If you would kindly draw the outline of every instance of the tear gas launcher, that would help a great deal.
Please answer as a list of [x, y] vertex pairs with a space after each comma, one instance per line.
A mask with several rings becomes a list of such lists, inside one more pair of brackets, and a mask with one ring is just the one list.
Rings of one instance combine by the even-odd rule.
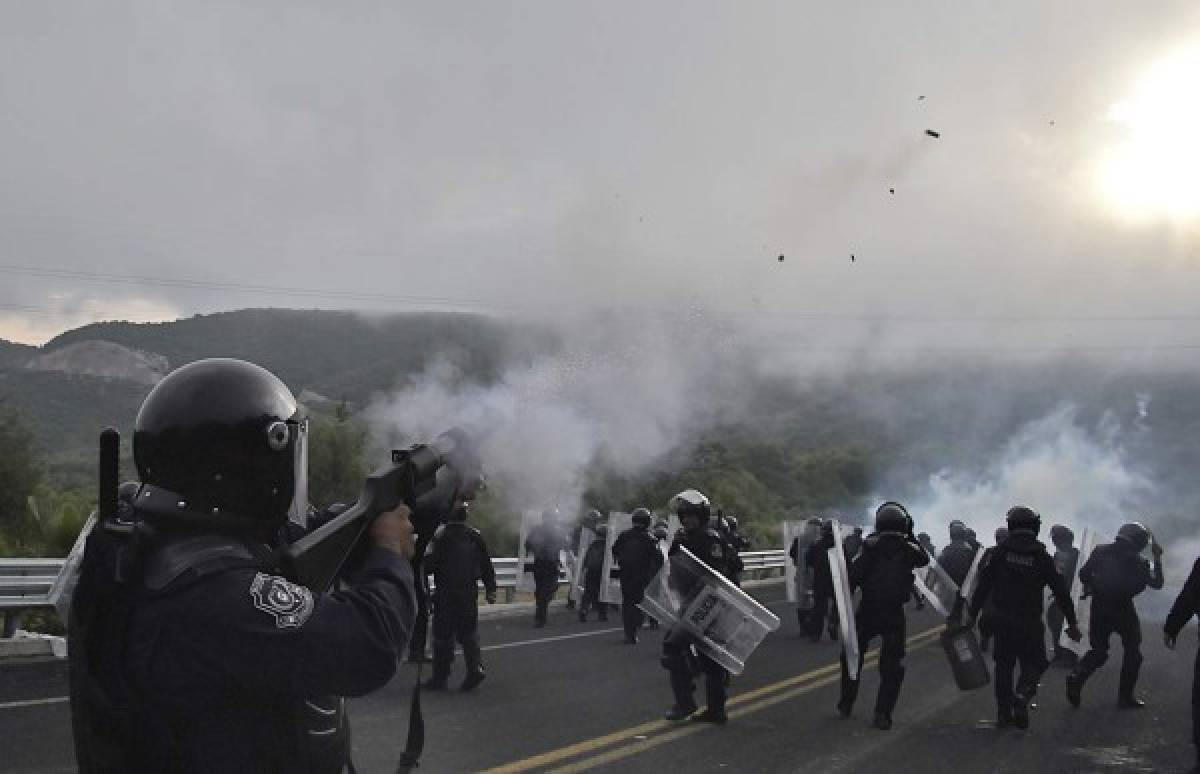
[[357, 501], [346, 510], [283, 549], [279, 559], [281, 573], [291, 580], [314, 590], [330, 589], [344, 567], [353, 563], [355, 555], [363, 550], [364, 538], [372, 521], [378, 516], [403, 504], [411, 510], [414, 529], [419, 535], [432, 535], [437, 526], [444, 521], [461, 496], [478, 488], [482, 482], [482, 467], [471, 439], [465, 431], [455, 428], [444, 433], [433, 442], [391, 451], [391, 463], [367, 477]]

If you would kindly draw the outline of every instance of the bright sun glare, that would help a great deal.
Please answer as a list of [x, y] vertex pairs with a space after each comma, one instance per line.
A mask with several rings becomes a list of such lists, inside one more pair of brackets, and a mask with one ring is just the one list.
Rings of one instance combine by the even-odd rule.
[[1194, 47], [1171, 54], [1153, 65], [1134, 86], [1127, 98], [1111, 106], [1106, 119], [1123, 129], [1121, 139], [1102, 157], [1099, 168], [1099, 179], [1105, 197], [1123, 215], [1141, 220], [1162, 218], [1178, 221], [1200, 218], [1200, 47]]

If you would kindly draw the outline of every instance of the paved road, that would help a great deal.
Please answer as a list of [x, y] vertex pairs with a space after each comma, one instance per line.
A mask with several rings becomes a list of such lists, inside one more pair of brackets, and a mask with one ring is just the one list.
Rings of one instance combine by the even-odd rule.
[[[878, 675], [868, 668], [856, 716], [842, 721], [833, 710], [837, 694], [836, 645], [798, 639], [791, 610], [776, 599], [783, 589], [772, 585], [758, 593], [785, 621], [780, 632], [768, 638], [733, 685], [729, 726], [673, 725], [657, 719], [671, 701], [665, 673], [658, 664], [658, 633], [646, 632], [640, 645], [624, 646], [615, 615], [606, 623], [577, 623], [564, 611], [553, 613], [549, 627], [535, 631], [526, 617], [494, 618], [482, 623], [489, 677], [476, 694], [424, 694], [428, 748], [421, 772], [605, 771], [774, 772], [973, 772], [1186, 771], [1191, 765], [1189, 706], [1194, 634], [1186, 635], [1177, 654], [1164, 650], [1148, 622], [1143, 689], [1152, 706], [1137, 713], [1115, 709], [1116, 663], [1111, 663], [1089, 683], [1083, 711], [1065, 705], [1060, 669], [1048, 672], [1029, 732], [993, 728], [994, 708], [989, 690], [965, 694], [955, 690], [936, 639], [927, 634], [938, 622], [925, 614], [910, 616], [908, 672], [893, 731], [881, 733], [868, 727]], [[0, 771], [72, 771], [64, 670], [60, 663], [0, 666]], [[362, 772], [391, 772], [403, 742], [409, 690], [416, 668], [407, 664], [389, 687], [352, 703], [356, 759]]]

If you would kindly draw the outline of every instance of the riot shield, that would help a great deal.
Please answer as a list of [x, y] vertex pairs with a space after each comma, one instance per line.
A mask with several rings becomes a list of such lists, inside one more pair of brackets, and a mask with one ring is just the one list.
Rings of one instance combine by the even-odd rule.
[[1091, 555], [1098, 542], [1098, 533], [1089, 527], [1085, 527], [1082, 533], [1078, 560], [1076, 564], [1076, 572], [1070, 586], [1070, 595], [1074, 605], [1079, 629], [1083, 636], [1078, 643], [1072, 641], [1067, 635], [1065, 625], [1059, 639], [1060, 645], [1082, 657], [1089, 648], [1091, 598], [1081, 599], [1083, 588], [1079, 578], [1079, 571]]
[[925, 581], [928, 573], [916, 572], [914, 575], [914, 586], [923, 599], [940, 615], [945, 616], [949, 616], [950, 612], [943, 604], [941, 599], [928, 587]]
[[607, 529], [602, 580], [599, 597], [601, 602], [611, 604], [621, 604], [622, 600], [620, 581], [620, 570], [614, 559], [612, 549], [617, 537], [623, 532], [632, 527], [632, 517], [631, 513], [611, 512], [609, 516]]
[[[937, 599], [937, 603], [932, 605], [940, 614], [947, 615], [954, 610], [959, 594], [959, 587], [937, 561], [932, 559], [926, 570], [924, 580], [925, 591], [921, 593], [929, 599], [925, 592]], [[915, 578], [920, 579], [921, 573], [916, 573]], [[917, 591], [922, 591], [919, 585]]]
[[[819, 535], [819, 525], [814, 528], [806, 521], [785, 521], [781, 523], [785, 560], [785, 581], [787, 600], [802, 610], [810, 610], [814, 606], [811, 569], [807, 567], [806, 558], [807, 549]], [[796, 544], [796, 558], [791, 558], [791, 547]]]
[[61, 622], [66, 626], [70, 617], [70, 609], [74, 593], [79, 577], [83, 558], [88, 538], [97, 523], [97, 514], [94, 510], [89, 516], [79, 534], [62, 568], [51, 587], [48, 596], [49, 603], [55, 608]]
[[527, 540], [530, 532], [541, 523], [541, 516], [539, 511], [527, 510], [522, 514], [522, 518], [519, 535], [518, 552], [518, 561], [516, 571], [516, 591], [531, 592], [535, 591], [536, 587], [533, 571], [533, 564], [534, 558], [526, 546]]
[[579, 538], [574, 556], [572, 558], [570, 582], [568, 592], [568, 598], [578, 604], [582, 599], [585, 581], [583, 573], [583, 563], [587, 548], [595, 538], [595, 532], [586, 526], [581, 525]]
[[[973, 594], [978, 581], [978, 575], [985, 550], [981, 546], [975, 553], [974, 557], [959, 593], [965, 602], [969, 604], [970, 599]], [[931, 563], [936, 562], [936, 558], [931, 557]]]
[[666, 626], [678, 628], [693, 636], [698, 649], [733, 674], [741, 674], [749, 656], [769, 632], [780, 628], [779, 619], [758, 602], [681, 546], [649, 584], [638, 607]]
[[842, 530], [838, 520], [833, 519], [833, 528], [834, 546], [828, 550], [829, 560], [836, 602], [838, 609], [839, 626], [850, 679], [857, 681], [859, 674], [860, 649], [857, 637], [857, 631], [853, 607], [853, 597], [850, 585], [847, 562], [844, 551]]

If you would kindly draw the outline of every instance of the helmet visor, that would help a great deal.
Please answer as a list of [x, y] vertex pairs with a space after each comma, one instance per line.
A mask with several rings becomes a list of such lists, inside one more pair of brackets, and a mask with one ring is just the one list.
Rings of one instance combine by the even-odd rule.
[[307, 418], [287, 421], [291, 432], [293, 468], [293, 497], [287, 513], [288, 520], [307, 530], [309, 505], [308, 496], [308, 438], [309, 426]]

